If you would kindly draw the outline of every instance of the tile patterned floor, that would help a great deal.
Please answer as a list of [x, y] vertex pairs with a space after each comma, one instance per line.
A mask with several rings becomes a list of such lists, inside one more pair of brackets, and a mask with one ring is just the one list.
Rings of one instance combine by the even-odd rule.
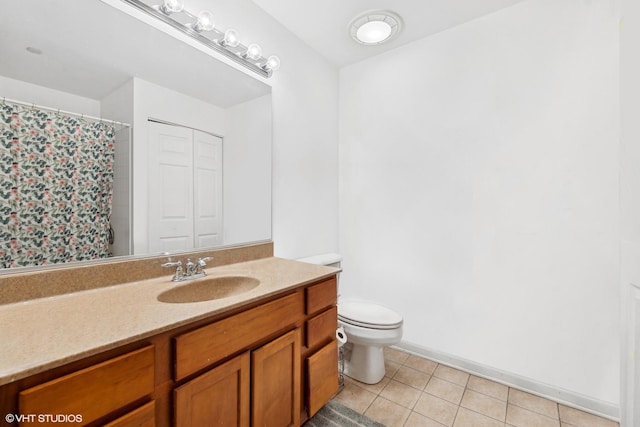
[[589, 414], [461, 371], [408, 353], [393, 349], [385, 349], [386, 377], [377, 385], [367, 385], [345, 377], [345, 387], [334, 399], [338, 402], [388, 427], [548, 427], [619, 427], [618, 423]]

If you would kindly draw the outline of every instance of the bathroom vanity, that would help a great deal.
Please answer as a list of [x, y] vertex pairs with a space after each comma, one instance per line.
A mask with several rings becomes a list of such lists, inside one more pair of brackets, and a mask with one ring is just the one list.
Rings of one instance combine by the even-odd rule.
[[[159, 301], [157, 296], [187, 283], [171, 283], [168, 276], [0, 306], [1, 338], [8, 342], [0, 356], [0, 412], [28, 421], [47, 421], [57, 425], [69, 420], [69, 425], [150, 426], [194, 426], [213, 425], [238, 426], [299, 426], [324, 405], [338, 389], [336, 282], [337, 269], [270, 257], [210, 269], [208, 277], [251, 277], [260, 281], [259, 285], [241, 293], [206, 301], [184, 303]], [[25, 319], [7, 329], [8, 322]]]

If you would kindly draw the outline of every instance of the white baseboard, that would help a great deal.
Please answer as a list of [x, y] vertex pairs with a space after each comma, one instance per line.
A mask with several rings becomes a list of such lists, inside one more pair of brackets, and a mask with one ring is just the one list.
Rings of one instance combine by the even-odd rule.
[[618, 405], [603, 401], [545, 384], [534, 380], [458, 357], [434, 350], [403, 340], [393, 347], [427, 358], [439, 363], [453, 367], [474, 375], [481, 377], [542, 397], [549, 399], [567, 406], [575, 408], [595, 415], [619, 422], [620, 410]]

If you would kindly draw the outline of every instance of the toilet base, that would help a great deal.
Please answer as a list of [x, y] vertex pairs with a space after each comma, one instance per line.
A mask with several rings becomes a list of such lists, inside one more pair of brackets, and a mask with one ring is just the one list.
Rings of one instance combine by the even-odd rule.
[[360, 382], [368, 384], [375, 384], [379, 382], [384, 378], [385, 372], [383, 346], [369, 345], [362, 345], [347, 343], [348, 348], [344, 363], [344, 374]]

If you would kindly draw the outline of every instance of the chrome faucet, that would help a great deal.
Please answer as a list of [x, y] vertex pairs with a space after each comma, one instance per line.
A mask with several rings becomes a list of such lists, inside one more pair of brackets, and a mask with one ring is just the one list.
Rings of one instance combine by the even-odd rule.
[[198, 258], [196, 262], [192, 262], [189, 257], [186, 261], [185, 270], [183, 270], [182, 263], [181, 261], [171, 261], [170, 255], [168, 261], [160, 265], [163, 267], [176, 267], [175, 273], [172, 279], [173, 282], [179, 282], [192, 279], [200, 278], [206, 276], [206, 273], [204, 269], [207, 265], [206, 262], [211, 260], [214, 258], [210, 257]]
[[191, 259], [188, 258], [186, 262], [186, 276], [193, 276], [195, 273], [195, 263], [192, 262]]

